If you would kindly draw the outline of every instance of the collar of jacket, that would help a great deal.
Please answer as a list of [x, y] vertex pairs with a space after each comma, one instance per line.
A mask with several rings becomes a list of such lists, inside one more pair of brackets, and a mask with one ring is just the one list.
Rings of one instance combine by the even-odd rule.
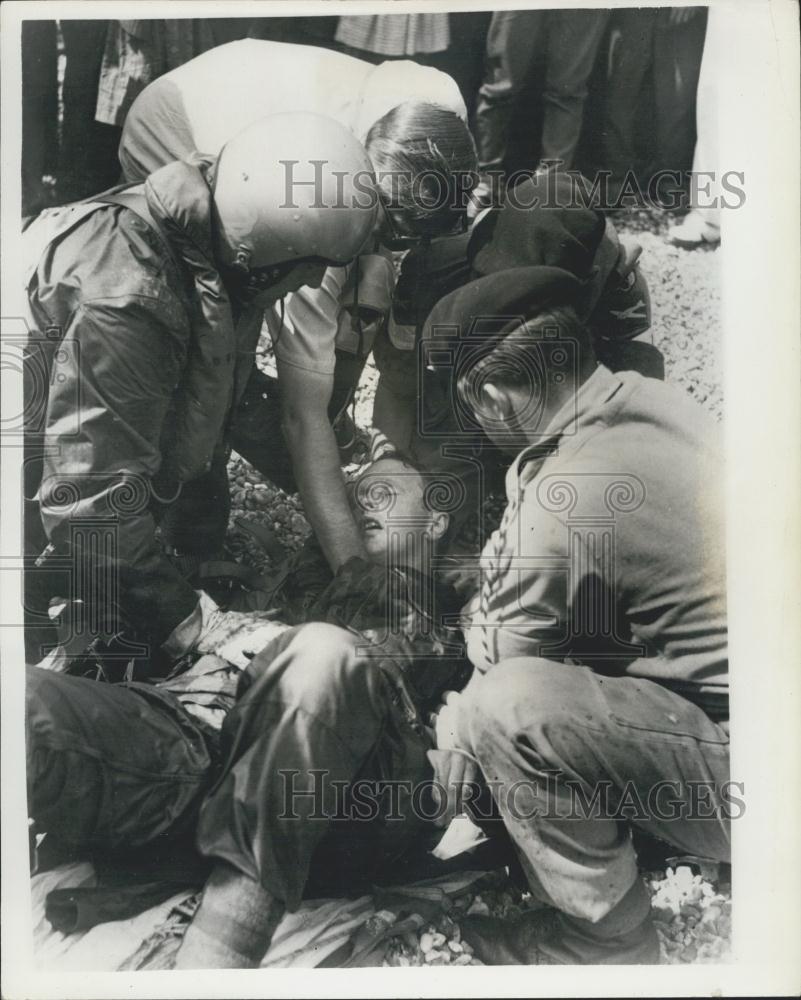
[[520, 489], [524, 487], [538, 475], [546, 459], [557, 452], [563, 440], [574, 441], [580, 438], [583, 430], [590, 424], [602, 419], [608, 403], [619, 391], [624, 384], [621, 378], [603, 365], [599, 365], [592, 375], [579, 387], [578, 392], [559, 409], [538, 441], [527, 446], [518, 454], [506, 474], [505, 491], [509, 500], [518, 495]]
[[232, 397], [236, 356], [236, 335], [231, 303], [212, 254], [211, 191], [206, 178], [214, 159], [197, 156], [187, 161], [176, 161], [157, 170], [145, 182], [144, 192], [149, 211], [180, 262], [191, 278], [194, 295], [190, 311], [191, 339], [185, 375], [176, 398], [171, 432], [173, 444], [166, 456], [169, 474], [183, 482], [196, 477], [209, 468], [216, 445], [221, 440]]

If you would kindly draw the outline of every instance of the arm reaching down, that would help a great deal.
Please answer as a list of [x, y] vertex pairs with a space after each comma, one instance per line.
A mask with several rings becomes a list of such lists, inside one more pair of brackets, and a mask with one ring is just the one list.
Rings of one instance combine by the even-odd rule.
[[304, 509], [327, 560], [334, 571], [353, 556], [367, 558], [360, 533], [349, 507], [341, 471], [337, 443], [329, 421], [327, 409], [333, 386], [333, 374], [322, 374], [282, 363], [280, 358], [277, 363], [281, 397], [282, 425]]

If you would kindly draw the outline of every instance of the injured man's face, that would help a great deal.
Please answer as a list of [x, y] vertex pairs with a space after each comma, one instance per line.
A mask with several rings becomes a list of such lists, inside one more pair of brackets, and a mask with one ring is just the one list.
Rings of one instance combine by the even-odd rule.
[[397, 456], [385, 456], [372, 463], [357, 480], [353, 494], [355, 513], [363, 534], [364, 544], [371, 561], [420, 568], [425, 565], [424, 553], [430, 553], [447, 531], [449, 524], [449, 514], [433, 509], [430, 501], [437, 492], [435, 485], [438, 477], [420, 471]]

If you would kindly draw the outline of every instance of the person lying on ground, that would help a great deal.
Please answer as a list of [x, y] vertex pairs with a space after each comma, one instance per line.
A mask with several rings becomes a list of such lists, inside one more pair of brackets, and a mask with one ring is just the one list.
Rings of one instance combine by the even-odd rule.
[[[313, 624], [291, 627], [269, 613], [222, 612], [203, 596], [207, 628], [181, 673], [156, 684], [129, 683], [107, 684], [30, 666], [27, 676], [27, 756], [28, 802], [35, 829], [80, 854], [146, 860], [187, 854], [207, 794], [217, 787], [197, 843], [204, 855], [235, 873], [245, 911], [250, 904], [253, 872], [258, 871], [281, 902], [294, 909], [311, 879], [330, 887], [333, 873], [341, 891], [367, 884], [413, 844], [421, 824], [409, 797], [386, 801], [386, 789], [399, 780], [422, 790], [432, 771], [426, 754], [433, 746], [424, 722], [447, 688], [460, 687], [467, 675], [459, 632], [445, 624], [462, 603], [431, 574], [435, 552], [448, 530], [449, 514], [435, 505], [442, 485], [398, 456], [385, 455], [361, 474], [354, 495], [370, 561], [353, 558], [315, 598]], [[251, 965], [262, 959], [269, 937], [261, 933], [243, 942], [238, 935], [241, 913], [236, 906], [213, 931], [220, 943], [203, 960], [212, 965]], [[330, 821], [333, 799], [357, 779], [368, 789], [360, 807], [362, 820], [347, 817], [357, 805], [342, 803], [342, 819]], [[308, 768], [318, 766], [320, 810], [308, 816]], [[371, 793], [369, 782], [384, 783]]]

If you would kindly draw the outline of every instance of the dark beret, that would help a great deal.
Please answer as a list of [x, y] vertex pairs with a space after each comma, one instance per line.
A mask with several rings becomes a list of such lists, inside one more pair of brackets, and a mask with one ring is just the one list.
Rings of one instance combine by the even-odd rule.
[[590, 278], [596, 255], [605, 231], [605, 221], [601, 213], [584, 206], [581, 191], [586, 191], [586, 182], [579, 174], [572, 178], [564, 173], [550, 171], [536, 175], [521, 182], [506, 194], [503, 204], [480, 219], [474, 227], [468, 248], [468, 258], [476, 274], [485, 275], [515, 267], [543, 265], [562, 268], [581, 278]]
[[425, 323], [423, 338], [458, 336], [482, 336], [492, 340], [528, 319], [534, 318], [544, 310], [556, 306], [571, 306], [580, 312], [586, 286], [571, 273], [559, 267], [518, 267], [478, 278], [459, 288], [442, 298], [432, 310]]

